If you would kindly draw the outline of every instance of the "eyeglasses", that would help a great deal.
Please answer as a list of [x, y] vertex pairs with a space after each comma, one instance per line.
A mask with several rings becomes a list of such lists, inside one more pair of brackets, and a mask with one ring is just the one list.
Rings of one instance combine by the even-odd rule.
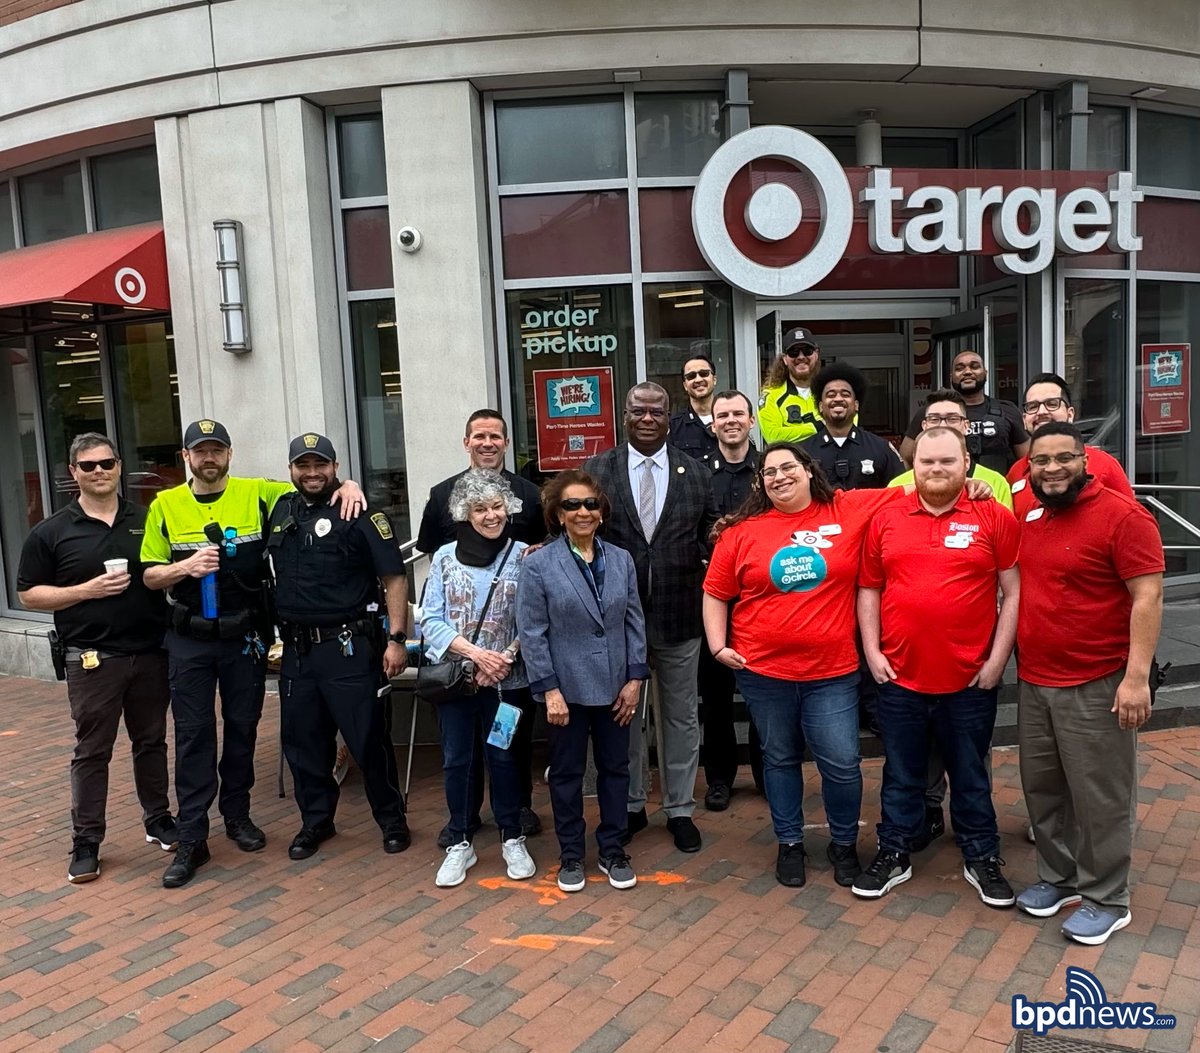
[[803, 466], [798, 462], [791, 462], [767, 468], [763, 468], [760, 473], [763, 479], [774, 479], [778, 473], [788, 476], [796, 474]]
[[591, 511], [595, 511], [601, 509], [601, 502], [599, 498], [595, 497], [589, 497], [585, 498], [571, 498], [563, 499], [560, 503], [561, 509], [565, 511], [577, 511], [581, 508]]
[[90, 473], [94, 471], [98, 468], [105, 471], [110, 471], [115, 467], [118, 462], [118, 458], [106, 458], [98, 460], [78, 460], [75, 464], [76, 469], [85, 473]]
[[817, 348], [810, 346], [802, 346], [785, 349], [783, 352], [784, 357], [795, 358], [801, 356], [806, 357], [820, 353]]
[[666, 416], [666, 411], [660, 407], [630, 407], [625, 410], [626, 415], [632, 419], [636, 419], [647, 416], [656, 419], [660, 419]]
[[1026, 401], [1022, 406], [1025, 413], [1030, 414], [1036, 413], [1039, 408], [1043, 407], [1048, 411], [1054, 411], [1069, 403], [1067, 399], [1063, 397], [1052, 397], [1047, 399]]
[[1052, 462], [1059, 466], [1068, 466], [1078, 459], [1087, 456], [1082, 452], [1074, 453], [1060, 453], [1053, 456], [1042, 454], [1029, 457], [1029, 463], [1040, 468], [1048, 467]]
[[945, 424], [951, 426], [960, 424], [969, 419], [961, 414], [928, 414], [923, 419], [926, 424], [933, 425]]
[[700, 369], [682, 374], [684, 382], [690, 382], [698, 378], [703, 379], [707, 379], [713, 375], [713, 371], [709, 369]]

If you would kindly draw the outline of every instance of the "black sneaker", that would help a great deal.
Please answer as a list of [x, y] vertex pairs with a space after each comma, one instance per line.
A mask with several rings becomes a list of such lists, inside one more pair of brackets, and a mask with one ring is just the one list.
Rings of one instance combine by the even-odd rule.
[[84, 840], [76, 840], [73, 844], [68, 871], [68, 881], [73, 884], [86, 883], [97, 879], [100, 875], [99, 844]]
[[945, 831], [944, 815], [941, 806], [933, 807], [926, 805], [925, 810], [925, 824], [922, 833], [911, 843], [911, 851], [915, 853], [925, 850], [935, 840], [944, 835]]
[[780, 843], [778, 850], [776, 873], [777, 881], [784, 886], [798, 888], [804, 886], [806, 882], [805, 859], [806, 854], [802, 843], [790, 844]]
[[225, 824], [227, 837], [234, 841], [243, 852], [257, 852], [266, 847], [266, 837], [264, 833], [247, 815], [233, 820], [226, 820]]
[[619, 837], [619, 841], [622, 846], [627, 846], [631, 841], [634, 835], [648, 827], [648, 817], [645, 807], [637, 811], [627, 813], [627, 824], [626, 828]]
[[881, 847], [873, 860], [853, 882], [851, 887], [854, 894], [863, 898], [880, 898], [897, 885], [911, 879], [912, 869], [908, 853], [895, 852]]
[[529, 807], [522, 807], [520, 811], [520, 824], [522, 836], [527, 837], [532, 837], [542, 833], [543, 826], [539, 816]]
[[[441, 830], [438, 835], [437, 844], [439, 848], [444, 850], [450, 848], [454, 844], [461, 842], [462, 838], [454, 835], [451, 831], [450, 825], [448, 822]], [[480, 817], [476, 816], [470, 823], [466, 839], [470, 841], [483, 825]]]
[[176, 821], [170, 814], [156, 818], [146, 825], [146, 843], [159, 845], [164, 851], [174, 851], [178, 845], [178, 839]]
[[210, 861], [211, 857], [206, 841], [181, 842], [176, 852], [175, 858], [165, 871], [162, 880], [163, 888], [177, 888], [185, 885], [192, 880], [198, 868]]
[[827, 857], [834, 869], [834, 880], [840, 887], [851, 887], [862, 872], [862, 868], [857, 852], [856, 844], [845, 845], [832, 842], [827, 846]]
[[1005, 864], [1004, 860], [996, 855], [985, 859], [966, 861], [963, 873], [965, 878], [977, 891], [983, 903], [996, 908], [1006, 908], [1014, 905], [1016, 898], [1012, 888], [1003, 875], [1000, 868]]

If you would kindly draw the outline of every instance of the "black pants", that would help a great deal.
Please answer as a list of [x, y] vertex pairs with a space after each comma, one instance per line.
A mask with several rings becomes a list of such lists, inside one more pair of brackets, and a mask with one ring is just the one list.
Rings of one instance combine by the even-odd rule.
[[[219, 811], [227, 821], [249, 816], [250, 792], [254, 783], [254, 751], [258, 724], [262, 713], [265, 682], [265, 658], [246, 650], [245, 640], [203, 641], [168, 631], [166, 641], [169, 658], [170, 693], [176, 743], [176, 790], [179, 806], [178, 830], [180, 842], [206, 841], [209, 831], [208, 811], [219, 792]], [[223, 747], [219, 762], [217, 754], [216, 692], [219, 686], [223, 727]]]
[[132, 747], [134, 786], [146, 824], [170, 814], [166, 738], [166, 716], [168, 704], [167, 657], [162, 651], [139, 655], [105, 658], [97, 669], [85, 670], [77, 661], [67, 663], [67, 687], [70, 710], [76, 729], [76, 744], [71, 763], [72, 819], [74, 838], [98, 844], [104, 840], [110, 762], [122, 716]]
[[340, 789], [333, 775], [336, 753], [336, 735], [339, 730], [363, 778], [365, 792], [376, 822], [386, 835], [402, 828], [405, 823], [404, 803], [398, 783], [395, 755], [388, 724], [389, 700], [377, 695], [382, 682], [380, 655], [362, 636], [353, 637], [354, 654], [343, 655], [337, 639], [312, 645], [310, 652], [300, 656], [292, 643], [284, 647], [280, 682], [282, 747], [293, 777], [295, 795], [304, 827], [313, 827], [334, 820]]
[[597, 790], [600, 818], [596, 839], [600, 855], [604, 857], [622, 854], [621, 836], [626, 827], [629, 778], [629, 726], [617, 725], [611, 705], [587, 706], [568, 704], [569, 718], [566, 726], [548, 725], [548, 741], [550, 753], [549, 788], [561, 862], [583, 861], [586, 857], [583, 784], [589, 738], [597, 774]]
[[[518, 787], [520, 794], [520, 808], [532, 808], [532, 758], [533, 730], [536, 707], [528, 687], [503, 690], [503, 700], [523, 711], [509, 750], [517, 767]], [[482, 753], [478, 750], [472, 759], [470, 774], [471, 821], [480, 817], [484, 796], [484, 761]], [[492, 730], [479, 725], [477, 732], [485, 737]]]
[[[733, 788], [738, 768], [738, 746], [734, 724], [733, 704], [735, 684], [733, 671], [716, 660], [702, 641], [698, 669], [698, 686], [702, 704], [703, 748], [702, 752], [705, 780], [708, 786], [721, 785]], [[762, 753], [756, 728], [751, 720], [748, 743], [753, 777], [757, 786], [762, 786]]]

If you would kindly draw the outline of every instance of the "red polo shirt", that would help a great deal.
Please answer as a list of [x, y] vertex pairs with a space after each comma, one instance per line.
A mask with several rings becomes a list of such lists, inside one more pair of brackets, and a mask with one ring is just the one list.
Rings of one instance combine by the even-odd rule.
[[[1130, 498], [1136, 499], [1121, 462], [1100, 447], [1087, 446], [1088, 473], [1106, 487]], [[1017, 460], [1007, 474], [1007, 479], [1011, 485], [1014, 514], [1020, 523], [1028, 511], [1038, 505], [1029, 483], [1029, 466], [1028, 455]]]
[[743, 655], [750, 671], [775, 678], [802, 681], [846, 675], [859, 668], [856, 644], [855, 587], [863, 536], [875, 511], [904, 497], [903, 489], [838, 491], [832, 503], [814, 501], [800, 512], [785, 514], [774, 510], [752, 517], [720, 533], [704, 582], [705, 593], [732, 603], [729, 646]]
[[1014, 515], [994, 500], [972, 501], [963, 491], [952, 508], [936, 516], [925, 508], [916, 493], [879, 512], [870, 525], [864, 542], [859, 581], [862, 587], [881, 589], [881, 649], [897, 675], [896, 684], [909, 690], [932, 695], [955, 693], [968, 686], [988, 657], [996, 623], [998, 573], [1015, 566], [1020, 535]]
[[1040, 686], [1072, 687], [1108, 676], [1122, 668], [1128, 659], [1131, 598], [1125, 583], [1130, 578], [1165, 571], [1164, 551], [1156, 521], [1140, 504], [1091, 480], [1071, 507], [1057, 511], [1035, 506], [1021, 521], [1020, 561], [1022, 577], [1018, 627], [1018, 673], [1021, 679]]

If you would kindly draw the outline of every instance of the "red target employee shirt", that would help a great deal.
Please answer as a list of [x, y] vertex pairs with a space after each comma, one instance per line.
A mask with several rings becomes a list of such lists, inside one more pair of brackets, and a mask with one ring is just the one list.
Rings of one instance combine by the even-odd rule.
[[815, 680], [845, 675], [857, 670], [855, 603], [857, 575], [862, 541], [870, 519], [881, 508], [904, 497], [901, 489], [838, 491], [832, 503], [813, 502], [802, 512], [787, 514], [772, 510], [726, 529], [720, 536], [709, 565], [703, 588], [710, 596], [732, 602], [729, 646], [743, 655], [751, 672], [787, 680]]
[[881, 590], [881, 650], [897, 674], [896, 684], [908, 690], [933, 695], [954, 693], [968, 686], [988, 657], [997, 619], [998, 572], [1014, 567], [1018, 556], [1019, 530], [1013, 514], [995, 500], [973, 501], [963, 492], [950, 510], [937, 516], [926, 510], [915, 493], [881, 511], [871, 522], [864, 540], [859, 585]]
[[1038, 686], [1072, 687], [1108, 676], [1122, 668], [1128, 659], [1131, 600], [1125, 580], [1165, 570], [1164, 552], [1156, 521], [1141, 505], [1093, 480], [1084, 487], [1074, 505], [1060, 512], [1036, 506], [1021, 521], [1020, 562], [1022, 578], [1018, 626], [1018, 676]]
[[[1134, 495], [1124, 469], [1118, 460], [1099, 447], [1087, 446], [1088, 473], [1109, 489], [1134, 500]], [[1029, 466], [1028, 455], [1016, 461], [1006, 476], [1011, 486], [1014, 514], [1019, 522], [1023, 521], [1025, 514], [1039, 504], [1029, 484]]]

